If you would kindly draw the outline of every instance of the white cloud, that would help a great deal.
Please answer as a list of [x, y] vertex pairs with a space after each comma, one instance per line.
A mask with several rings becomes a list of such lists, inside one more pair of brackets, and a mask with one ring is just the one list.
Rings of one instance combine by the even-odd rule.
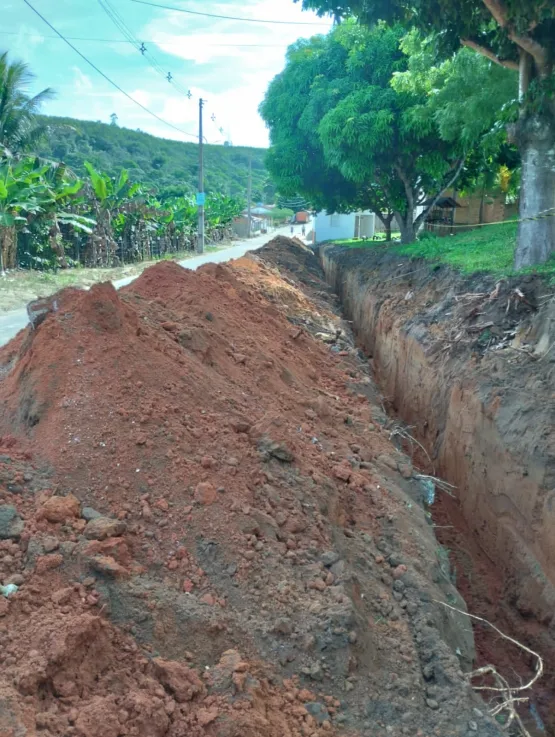
[[[299, 4], [284, 5], [283, 0], [248, 0], [242, 4], [212, 3], [205, 6], [208, 13], [284, 21], [299, 21], [308, 25], [261, 24], [199, 17], [172, 11], [161, 12], [140, 32], [144, 37], [154, 40], [161, 51], [178, 59], [196, 63], [194, 75], [202, 75], [203, 85], [209, 88], [201, 93], [208, 99], [206, 129], [209, 140], [222, 139], [217, 128], [223, 127], [236, 145], [266, 146], [268, 142], [267, 131], [257, 111], [270, 81], [283, 68], [286, 48], [300, 37], [309, 37], [330, 27], [331, 23], [317, 18], [314, 14], [302, 12]], [[175, 100], [168, 98], [163, 108], [165, 116], [175, 123], [181, 108]], [[216, 125], [212, 125], [209, 118], [213, 111], [217, 117]], [[190, 4], [183, 3], [183, 8], [191, 8]], [[212, 71], [215, 64], [219, 71]]]
[[73, 65], [72, 70], [74, 74], [74, 89], [77, 94], [88, 94], [93, 88], [93, 84], [90, 78], [85, 74], [82, 71], [79, 67]]

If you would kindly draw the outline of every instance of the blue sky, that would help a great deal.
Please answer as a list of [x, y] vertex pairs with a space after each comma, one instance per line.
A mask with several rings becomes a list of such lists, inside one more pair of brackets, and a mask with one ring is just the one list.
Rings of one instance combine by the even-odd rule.
[[[325, 32], [332, 22], [302, 11], [292, 0], [222, 0], [218, 2], [194, 0], [151, 0], [163, 4], [200, 12], [284, 21], [298, 21], [306, 25], [263, 24], [201, 17], [144, 5], [128, 0], [108, 0], [137, 39], [143, 43], [164, 71], [170, 72], [179, 86], [191, 90], [193, 96], [190, 101], [176, 89], [128, 42], [97, 0], [29, 0], [64, 36], [102, 41], [72, 40], [73, 44], [124, 90], [163, 119], [184, 130], [196, 133], [199, 95], [206, 99], [206, 136], [209, 142], [221, 142], [228, 137], [236, 145], [267, 146], [267, 132], [257, 110], [269, 82], [282, 69], [287, 46], [299, 38]], [[112, 87], [61, 40], [48, 37], [54, 34], [22, 0], [8, 0], [3, 3], [0, 49], [7, 49], [13, 57], [26, 61], [36, 76], [32, 91], [53, 87], [57, 97], [43, 108], [45, 113], [108, 122], [112, 112], [118, 114], [119, 125], [178, 140], [192, 140], [153, 118]]]

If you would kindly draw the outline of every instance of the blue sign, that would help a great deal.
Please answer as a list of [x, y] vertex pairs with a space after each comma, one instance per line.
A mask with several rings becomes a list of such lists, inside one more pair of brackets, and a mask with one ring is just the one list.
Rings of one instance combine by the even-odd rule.
[[196, 202], [197, 206], [204, 206], [205, 204], [206, 196], [204, 192], [198, 192], [196, 196]]

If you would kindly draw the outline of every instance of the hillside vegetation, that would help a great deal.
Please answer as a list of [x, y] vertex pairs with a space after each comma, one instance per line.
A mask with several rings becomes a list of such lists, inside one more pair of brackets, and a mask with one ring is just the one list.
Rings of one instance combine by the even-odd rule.
[[[192, 142], [188, 143], [159, 138], [142, 132], [102, 123], [65, 118], [41, 116], [48, 127], [48, 135], [40, 145], [38, 153], [48, 158], [65, 163], [80, 176], [85, 175], [84, 162], [89, 160], [97, 169], [116, 177], [122, 168], [129, 171], [130, 180], [140, 182], [145, 186], [155, 188], [159, 197], [174, 196], [195, 192], [197, 188], [198, 166], [198, 145]], [[210, 193], [220, 193], [246, 199], [249, 155], [252, 159], [253, 201], [273, 200], [273, 186], [268, 183], [268, 176], [264, 164], [265, 149], [228, 146], [205, 145], [205, 192]]]

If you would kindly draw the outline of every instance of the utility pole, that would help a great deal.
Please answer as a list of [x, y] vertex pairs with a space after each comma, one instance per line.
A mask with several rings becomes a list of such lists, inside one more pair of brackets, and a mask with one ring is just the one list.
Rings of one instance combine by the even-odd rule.
[[248, 222], [247, 229], [247, 237], [250, 238], [251, 236], [251, 212], [252, 190], [252, 157], [253, 156], [249, 155], [248, 181], [247, 192], [247, 218]]
[[203, 130], [203, 109], [204, 101], [201, 97], [199, 100], [199, 174], [197, 198], [198, 216], [197, 253], [204, 253], [205, 229], [205, 215], [204, 211], [205, 201], [204, 185]]

